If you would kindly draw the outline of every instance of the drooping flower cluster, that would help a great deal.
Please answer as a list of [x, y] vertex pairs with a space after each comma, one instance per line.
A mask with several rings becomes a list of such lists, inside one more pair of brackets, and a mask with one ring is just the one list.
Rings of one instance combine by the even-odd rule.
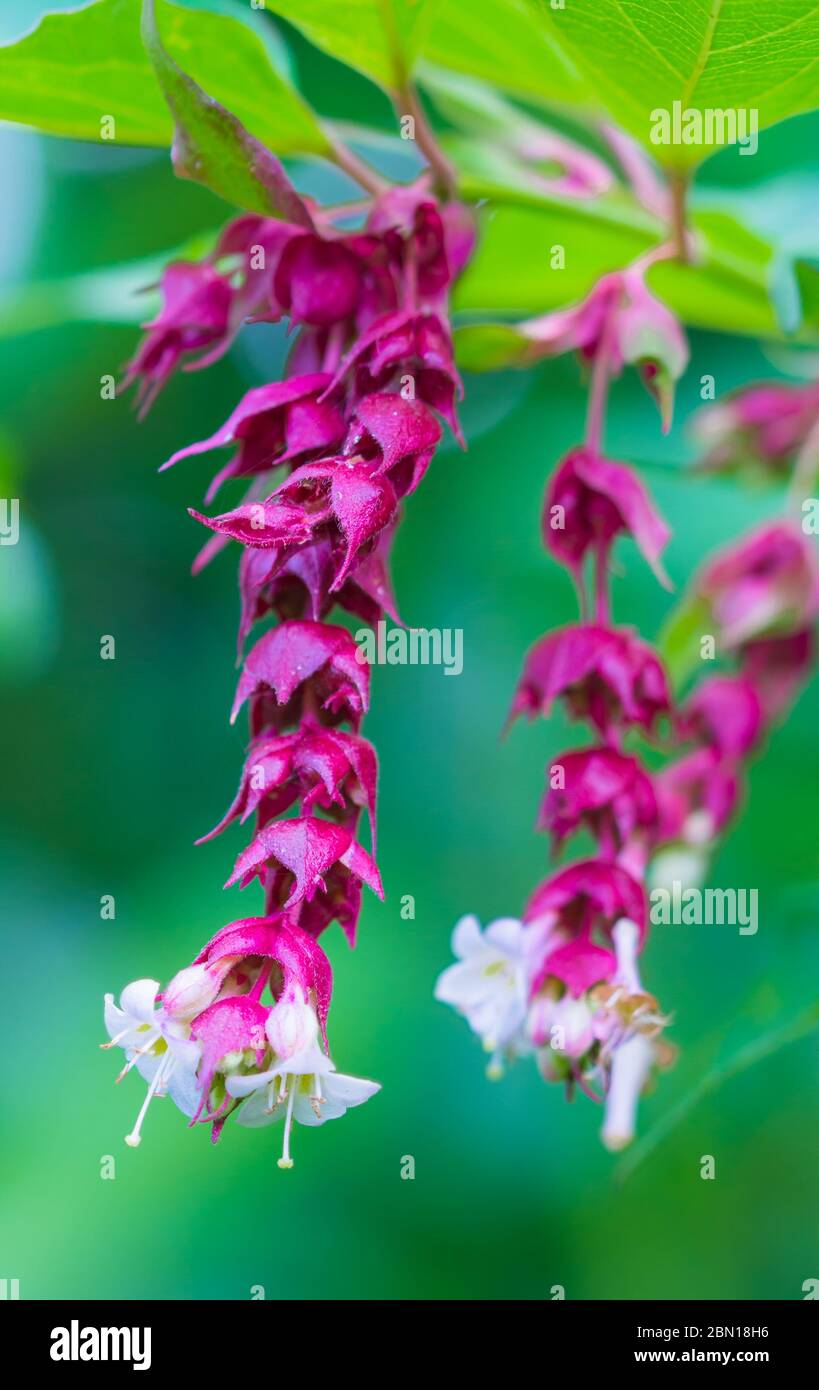
[[715, 844], [735, 813], [742, 797], [745, 764], [761, 745], [773, 725], [783, 718], [810, 672], [813, 660], [813, 623], [819, 610], [819, 567], [813, 544], [796, 523], [786, 519], [767, 524], [721, 551], [705, 565], [693, 583], [693, 598], [700, 603], [705, 636], [711, 637], [727, 668], [700, 680], [676, 713], [676, 739], [686, 747], [681, 757], [668, 763], [655, 777], [660, 814], [657, 855], [651, 868], [651, 883], [661, 888], [676, 879], [699, 888]]
[[708, 471], [726, 473], [741, 471], [773, 478], [782, 478], [819, 422], [819, 384], [811, 382], [797, 385], [783, 382], [768, 382], [746, 387], [705, 408], [695, 421], [695, 433], [705, 453], [700, 466]]
[[790, 494], [796, 515], [770, 521], [712, 556], [694, 578], [690, 596], [705, 638], [712, 643], [723, 669], [697, 683], [676, 716], [676, 734], [687, 750], [662, 770], [656, 781], [661, 816], [660, 849], [651, 868], [652, 882], [661, 887], [677, 878], [696, 888], [702, 881], [713, 846], [740, 804], [746, 765], [774, 725], [783, 719], [812, 669], [814, 644], [813, 627], [819, 607], [819, 566], [811, 536], [817, 532], [805, 511], [816, 503], [800, 494], [813, 486], [819, 465], [819, 396], [815, 385], [770, 384], [747, 387], [700, 413], [695, 433], [710, 448], [701, 466], [710, 471], [764, 473], [769, 480], [782, 481], [791, 473]]
[[654, 998], [643, 989], [638, 964], [648, 925], [645, 871], [658, 832], [660, 812], [654, 783], [637, 756], [624, 748], [632, 732], [649, 739], [671, 715], [671, 696], [659, 655], [631, 629], [613, 625], [610, 614], [610, 555], [617, 536], [630, 535], [660, 582], [669, 585], [660, 558], [671, 533], [631, 467], [605, 457], [601, 446], [608, 379], [628, 364], [635, 366], [660, 406], [664, 425], [670, 418], [673, 384], [687, 362], [687, 344], [677, 321], [647, 290], [644, 264], [604, 278], [582, 304], [521, 326], [531, 344], [527, 358], [574, 350], [591, 366], [591, 393], [586, 439], [559, 464], [548, 485], [543, 515], [544, 547], [570, 570], [579, 595], [580, 622], [541, 638], [529, 652], [509, 716], [548, 717], [555, 701], [562, 700], [570, 717], [588, 724], [595, 741], [553, 759], [538, 822], [557, 850], [580, 828], [596, 838], [597, 854], [559, 869], [532, 892], [521, 919], [491, 924], [483, 935], [475, 918], [466, 918], [456, 927], [452, 945], [460, 960], [441, 975], [436, 996], [460, 1009], [491, 1052], [490, 1073], [500, 1075], [504, 1060], [533, 1051], [542, 1076], [606, 1102], [603, 1142], [615, 1149], [632, 1139], [637, 1099], [654, 1068], [668, 1063], [673, 1051], [660, 1035], [667, 1021]]
[[[491, 1055], [489, 1075], [500, 1076], [505, 1061], [534, 1052], [541, 1075], [606, 1102], [601, 1138], [609, 1148], [620, 1148], [634, 1137], [637, 1100], [654, 1070], [671, 1062], [675, 1050], [660, 1036], [667, 1020], [641, 983], [637, 960], [647, 935], [646, 889], [678, 876], [689, 887], [699, 887], [713, 846], [739, 804], [745, 763], [794, 698], [812, 663], [812, 623], [819, 608], [819, 566], [803, 525], [788, 519], [769, 523], [711, 559], [696, 578], [690, 600], [721, 668], [698, 683], [679, 707], [674, 705], [659, 655], [632, 630], [611, 625], [609, 590], [611, 548], [619, 534], [629, 535], [661, 583], [669, 586], [661, 558], [670, 533], [631, 467], [603, 457], [601, 446], [608, 379], [628, 362], [638, 368], [669, 422], [674, 381], [684, 369], [688, 352], [681, 328], [645, 287], [644, 272], [659, 252], [634, 267], [603, 279], [582, 304], [518, 326], [527, 344], [520, 361], [573, 349], [592, 367], [586, 440], [563, 459], [549, 481], [543, 515], [544, 547], [571, 572], [579, 595], [581, 622], [540, 639], [526, 659], [509, 718], [547, 716], [560, 699], [570, 717], [588, 724], [597, 742], [559, 754], [551, 763], [537, 827], [550, 833], [555, 854], [581, 828], [595, 837], [597, 855], [560, 869], [533, 892], [521, 918], [495, 921], [482, 932], [474, 916], [461, 919], [452, 936], [457, 963], [442, 972], [435, 996], [459, 1009]], [[715, 448], [707, 464], [731, 469], [752, 455], [775, 469], [793, 461], [802, 479], [815, 478], [819, 457], [816, 388], [756, 388], [717, 407], [715, 424], [700, 426]], [[626, 745], [631, 734], [650, 741], [662, 721], [667, 764], [652, 773]]]
[[[106, 1000], [107, 1029], [149, 1084], [149, 1097], [168, 1093], [193, 1122], [209, 1122], [216, 1140], [228, 1115], [254, 1126], [285, 1116], [283, 1166], [290, 1166], [291, 1123], [319, 1124], [374, 1094], [376, 1084], [337, 1075], [325, 1048], [332, 973], [317, 937], [336, 920], [353, 946], [364, 886], [383, 896], [375, 859], [377, 753], [359, 731], [369, 698], [369, 667], [348, 629], [325, 621], [334, 603], [373, 626], [387, 613], [397, 621], [389, 574], [389, 549], [404, 499], [420, 484], [442, 435], [442, 418], [461, 439], [456, 410], [462, 387], [454, 363], [447, 307], [448, 288], [469, 257], [475, 237], [468, 212], [457, 203], [440, 203], [427, 176], [372, 198], [359, 230], [338, 230], [332, 215], [290, 193], [291, 223], [246, 214], [226, 227], [211, 259], [199, 265], [171, 264], [162, 278], [164, 304], [126, 373], [125, 382], [138, 381], [141, 406], [148, 407], [176, 365], [200, 368], [224, 353], [244, 320], [288, 321], [295, 334], [283, 380], [249, 390], [220, 430], [174, 454], [165, 466], [221, 448], [231, 452], [206, 491], [208, 505], [225, 485], [245, 484], [243, 499], [218, 515], [191, 514], [214, 533], [194, 565], [198, 570], [231, 540], [241, 544], [239, 652], [254, 624], [272, 614], [279, 620], [249, 649], [239, 681], [231, 719], [248, 704], [251, 739], [238, 791], [222, 820], [204, 839], [254, 816], [256, 833], [237, 859], [226, 886], [260, 880], [265, 896], [264, 916], [229, 923], [160, 994], [156, 981], [139, 981], [124, 990], [120, 1008]], [[363, 812], [368, 818], [372, 854], [357, 839]], [[137, 1144], [146, 1103], [128, 1143]]]

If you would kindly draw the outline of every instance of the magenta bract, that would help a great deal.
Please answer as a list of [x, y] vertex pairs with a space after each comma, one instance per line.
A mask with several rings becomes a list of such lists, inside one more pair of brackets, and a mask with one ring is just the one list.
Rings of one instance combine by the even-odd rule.
[[270, 690], [278, 706], [284, 706], [305, 683], [309, 682], [319, 707], [343, 715], [356, 725], [367, 708], [369, 699], [369, 669], [352, 637], [343, 629], [317, 622], [293, 620], [282, 624], [265, 634], [250, 651], [239, 682], [231, 714], [232, 723], [243, 703], [253, 695]]
[[[585, 824], [596, 836], [602, 855], [613, 859], [636, 831], [651, 833], [656, 827], [658, 810], [652, 781], [635, 758], [604, 747], [578, 750], [557, 755], [548, 769], [550, 785], [541, 807], [537, 828], [550, 831], [556, 848], [571, 834]], [[562, 786], [552, 786], [552, 780], [559, 771]]]
[[582, 624], [549, 634], [530, 650], [510, 713], [510, 720], [521, 714], [533, 719], [538, 713], [548, 716], [555, 698], [564, 697], [571, 715], [576, 718], [588, 718], [597, 731], [609, 741], [615, 741], [620, 729], [633, 724], [650, 731], [659, 716], [669, 711], [669, 692], [663, 667], [655, 652], [628, 629], [613, 629], [594, 624]]
[[645, 934], [647, 923], [647, 906], [644, 886], [618, 865], [589, 858], [570, 865], [543, 882], [534, 892], [525, 907], [523, 921], [529, 923], [549, 917], [562, 932], [570, 936], [585, 935], [595, 931], [607, 935], [618, 920], [624, 917], [635, 923], [641, 937]]
[[595, 549], [599, 562], [604, 564], [611, 544], [617, 535], [624, 532], [630, 534], [662, 584], [670, 588], [670, 582], [659, 558], [670, 537], [670, 530], [656, 511], [636, 473], [626, 465], [602, 458], [582, 447], [572, 451], [553, 473], [547, 492], [543, 518], [543, 537], [546, 548], [571, 570], [576, 582], [580, 583], [581, 568], [588, 550]]

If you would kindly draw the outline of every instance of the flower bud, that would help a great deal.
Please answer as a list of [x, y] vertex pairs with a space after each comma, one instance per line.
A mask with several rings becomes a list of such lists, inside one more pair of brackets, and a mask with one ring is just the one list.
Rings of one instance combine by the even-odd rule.
[[203, 964], [192, 965], [179, 971], [169, 983], [163, 994], [163, 1007], [166, 1015], [176, 1020], [191, 1020], [209, 1006], [217, 997], [224, 977], [232, 965], [232, 960], [222, 959], [214, 967]]
[[651, 1041], [636, 1033], [616, 1048], [613, 1058], [601, 1137], [605, 1147], [612, 1151], [617, 1151], [626, 1147], [634, 1138], [638, 1100], [649, 1076], [653, 1054]]
[[284, 1059], [301, 1052], [315, 1043], [319, 1027], [315, 1011], [308, 1002], [301, 987], [294, 983], [286, 988], [267, 1018], [265, 1030], [269, 1042], [278, 1059]]

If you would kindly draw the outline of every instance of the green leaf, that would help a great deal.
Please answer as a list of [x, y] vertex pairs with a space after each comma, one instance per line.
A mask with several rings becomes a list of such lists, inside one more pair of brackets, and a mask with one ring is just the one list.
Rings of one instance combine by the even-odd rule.
[[814, 0], [782, 0], [764, 5], [755, 0], [653, 0], [638, 4], [630, 0], [569, 0], [564, 9], [552, 10], [548, 0], [531, 0], [543, 23], [617, 121], [650, 148], [662, 163], [678, 169], [692, 168], [717, 147], [720, 142], [652, 144], [653, 111], [672, 112], [674, 103], [700, 114], [757, 110], [759, 130], [814, 106], [819, 72], [819, 28]]
[[704, 598], [690, 590], [682, 598], [672, 611], [660, 634], [657, 645], [666, 666], [674, 690], [678, 693], [701, 660], [701, 639], [712, 628], [710, 607]]
[[[77, 10], [46, 15], [36, 29], [16, 43], [0, 47], [0, 118], [34, 127], [55, 135], [100, 141], [102, 118], [113, 116], [117, 143], [165, 147], [170, 144], [173, 126], [152, 66], [140, 39], [140, 0], [102, 0]], [[255, 31], [238, 20], [218, 14], [182, 8], [162, 0], [158, 7], [161, 32], [170, 56], [209, 94], [228, 108], [255, 137], [280, 155], [290, 153], [327, 154], [330, 142], [315, 116], [271, 63], [267, 48]]]
[[266, 7], [294, 24], [317, 47], [364, 73], [389, 91], [400, 89], [418, 57], [425, 57], [442, 66], [488, 80], [509, 91], [541, 100], [577, 101], [584, 88], [573, 62], [565, 56], [552, 30], [544, 25], [528, 0], [368, 0], [336, 0], [267, 0]]
[[288, 20], [319, 48], [369, 76], [388, 90], [396, 91], [405, 84], [424, 39], [433, 11], [438, 7], [435, 0], [345, 0], [341, 3], [329, 3], [325, 0], [267, 0], [266, 8]]
[[[545, 25], [533, 0], [445, 0], [436, 7], [436, 14], [421, 52], [424, 57], [441, 66], [485, 80], [510, 93], [545, 103], [572, 103], [592, 99], [593, 94], [574, 59], [567, 51], [557, 26]], [[575, 4], [577, 0], [567, 0], [567, 9]]]
[[312, 228], [312, 220], [305, 204], [296, 192], [279, 161], [245, 129], [235, 116], [212, 98], [171, 59], [162, 43], [156, 21], [155, 0], [143, 0], [142, 37], [175, 121], [173, 160], [175, 172], [180, 176], [199, 182], [240, 207]]

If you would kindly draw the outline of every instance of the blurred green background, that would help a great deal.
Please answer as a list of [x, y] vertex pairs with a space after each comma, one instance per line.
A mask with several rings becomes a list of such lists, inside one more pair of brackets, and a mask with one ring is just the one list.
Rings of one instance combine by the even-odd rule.
[[[228, 1128], [216, 1149], [166, 1101], [152, 1107], [138, 1152], [122, 1145], [144, 1091], [135, 1074], [115, 1089], [116, 1057], [102, 1051], [102, 994], [144, 974], [167, 980], [223, 922], [261, 909], [259, 889], [221, 891], [242, 832], [193, 848], [233, 795], [245, 732], [226, 723], [235, 680], [236, 554], [226, 554], [195, 581], [188, 566], [203, 537], [185, 507], [199, 504], [210, 470], [194, 459], [158, 479], [155, 469], [173, 449], [213, 431], [248, 386], [276, 375], [284, 350], [278, 328], [247, 327], [228, 358], [204, 374], [177, 374], [141, 426], [129, 400], [101, 401], [100, 376], [118, 372], [137, 340], [131, 327], [62, 322], [48, 291], [34, 290], [30, 317], [45, 326], [0, 338], [0, 495], [21, 499], [20, 544], [0, 547], [0, 663], [4, 741], [2, 798], [4, 1143], [0, 1152], [0, 1276], [19, 1278], [22, 1298], [248, 1299], [259, 1284], [269, 1299], [545, 1299], [558, 1283], [570, 1298], [801, 1298], [803, 1280], [817, 1276], [816, 1035], [774, 1055], [703, 1102], [624, 1183], [598, 1141], [599, 1110], [542, 1084], [530, 1062], [493, 1084], [467, 1026], [431, 997], [457, 916], [515, 914], [547, 868], [546, 842], [532, 830], [548, 757], [579, 738], [557, 719], [498, 737], [523, 655], [536, 636], [575, 615], [569, 579], [540, 552], [538, 518], [545, 477], [582, 428], [584, 394], [574, 362], [467, 381], [466, 455], [447, 443], [408, 509], [396, 546], [395, 579], [402, 617], [414, 625], [464, 628], [465, 669], [457, 680], [434, 668], [376, 668], [367, 732], [381, 754], [380, 858], [387, 902], [366, 901], [355, 953], [334, 926], [323, 940], [337, 972], [330, 1038], [340, 1069], [380, 1079], [383, 1093], [340, 1123], [295, 1133], [295, 1170], [276, 1169], [281, 1132]], [[760, 933], [743, 938], [731, 927], [656, 928], [644, 960], [646, 983], [673, 1014], [679, 1061], [641, 1108], [646, 1131], [715, 1063], [796, 1015], [813, 996], [819, 957], [814, 686], [750, 772], [751, 800], [713, 867], [713, 884], [759, 888]], [[7, 214], [0, 229], [4, 293], [162, 252], [230, 215], [210, 193], [173, 179], [166, 155], [52, 141], [9, 128], [0, 129], [0, 164]], [[671, 437], [662, 440], [652, 402], [627, 378], [615, 388], [608, 438], [611, 453], [638, 461], [674, 531], [668, 567], [680, 587], [707, 550], [778, 508], [779, 497], [683, 476], [700, 374], [714, 374], [718, 393], [776, 369], [757, 343], [696, 335]], [[699, 185], [771, 218], [770, 181], [816, 179], [817, 120], [808, 116], [765, 134], [755, 161], [724, 152], [705, 167]], [[288, 35], [303, 86], [323, 113], [389, 120], [376, 90]], [[670, 601], [626, 547], [615, 614], [653, 637]], [[2, 39], [16, 38], [40, 6], [4, 6]], [[331, 176], [297, 167], [299, 187], [326, 194]], [[701, 1155], [716, 1156], [716, 1181], [699, 1179]], [[416, 920], [399, 918], [402, 894], [415, 895]], [[100, 660], [100, 637], [116, 637], [116, 660]], [[100, 897], [115, 896], [116, 920], [100, 920]], [[116, 1156], [116, 1180], [100, 1178], [104, 1155]], [[415, 1180], [401, 1180], [403, 1156], [415, 1157]]]

